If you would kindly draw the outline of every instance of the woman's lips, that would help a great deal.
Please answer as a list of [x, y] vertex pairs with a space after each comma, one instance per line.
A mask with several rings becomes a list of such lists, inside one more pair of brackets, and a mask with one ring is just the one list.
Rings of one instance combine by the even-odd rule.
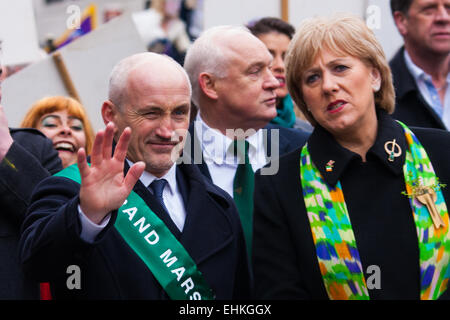
[[276, 78], [279, 82], [280, 87], [284, 87], [286, 86], [286, 82], [284, 77], [276, 77]]
[[336, 101], [332, 103], [330, 103], [327, 107], [327, 111], [330, 113], [336, 113], [340, 111], [344, 108], [347, 103], [344, 101]]
[[54, 143], [54, 148], [59, 151], [74, 152], [76, 152], [76, 149], [74, 145], [70, 142], [65, 141], [62, 141]]

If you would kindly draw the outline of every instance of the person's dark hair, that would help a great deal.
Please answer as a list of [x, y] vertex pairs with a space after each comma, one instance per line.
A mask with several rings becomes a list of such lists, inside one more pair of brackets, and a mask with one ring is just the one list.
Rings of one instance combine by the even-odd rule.
[[407, 15], [408, 12], [413, 0], [390, 0], [390, 4], [391, 10], [393, 16], [395, 11], [399, 11], [406, 15]]
[[293, 35], [294, 35], [295, 31], [294, 27], [288, 23], [278, 18], [270, 17], [265, 17], [255, 22], [248, 24], [247, 27], [253, 35], [257, 36], [263, 34], [269, 33], [274, 31], [285, 35], [292, 39]]

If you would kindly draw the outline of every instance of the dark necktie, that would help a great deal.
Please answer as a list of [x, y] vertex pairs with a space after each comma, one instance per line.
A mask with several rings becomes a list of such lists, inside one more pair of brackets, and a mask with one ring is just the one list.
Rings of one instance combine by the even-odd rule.
[[254, 173], [248, 157], [249, 143], [245, 140], [235, 140], [233, 144], [234, 149], [237, 154], [239, 160], [240, 159], [235, 175], [233, 185], [233, 197], [239, 213], [247, 248], [248, 255], [251, 257], [252, 238], [253, 204], [254, 180]]
[[164, 179], [156, 179], [158, 180], [154, 180], [149, 186], [149, 187], [153, 192], [158, 202], [164, 209], [168, 214], [169, 212], [164, 204], [163, 195], [163, 191], [168, 182]]

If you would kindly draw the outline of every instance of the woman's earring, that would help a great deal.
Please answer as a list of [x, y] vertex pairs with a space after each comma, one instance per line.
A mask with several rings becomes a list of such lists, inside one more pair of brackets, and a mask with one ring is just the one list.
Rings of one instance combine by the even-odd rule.
[[373, 87], [374, 92], [378, 92], [380, 90], [380, 86], [381, 86], [380, 82], [375, 82], [377, 83], [372, 84], [372, 89]]

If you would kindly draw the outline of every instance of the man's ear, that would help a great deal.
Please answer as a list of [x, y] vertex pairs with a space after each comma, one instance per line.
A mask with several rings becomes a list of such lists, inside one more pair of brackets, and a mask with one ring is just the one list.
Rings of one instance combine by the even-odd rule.
[[403, 36], [405, 36], [408, 32], [408, 21], [407, 16], [403, 13], [399, 11], [395, 11], [393, 17], [394, 17], [394, 21], [400, 34]]
[[198, 78], [199, 86], [202, 92], [207, 96], [212, 99], [217, 99], [218, 95], [216, 89], [216, 80], [214, 76], [208, 73], [204, 72], [198, 76]]
[[107, 100], [103, 103], [101, 110], [102, 117], [105, 125], [106, 125], [110, 122], [111, 122], [115, 123], [116, 117], [116, 113], [118, 112], [117, 108], [111, 101]]

